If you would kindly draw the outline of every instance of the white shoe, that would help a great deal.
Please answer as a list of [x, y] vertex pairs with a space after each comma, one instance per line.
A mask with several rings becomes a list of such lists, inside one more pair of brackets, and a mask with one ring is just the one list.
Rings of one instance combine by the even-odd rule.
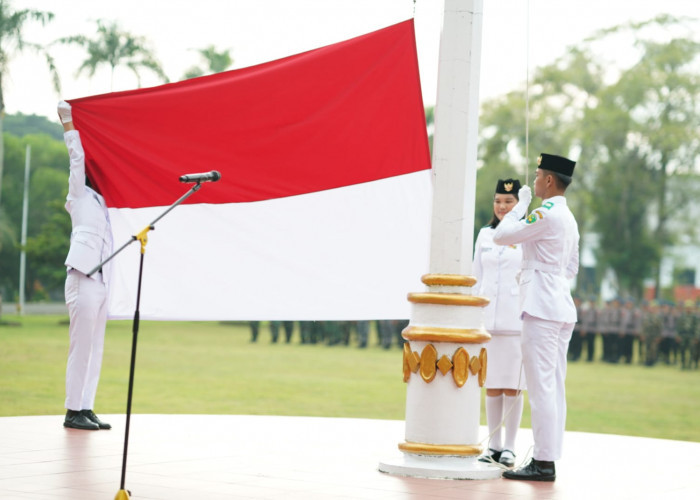
[[70, 104], [64, 101], [60, 101], [57, 108], [58, 114], [60, 119], [63, 124], [70, 122], [72, 122], [72, 109]]

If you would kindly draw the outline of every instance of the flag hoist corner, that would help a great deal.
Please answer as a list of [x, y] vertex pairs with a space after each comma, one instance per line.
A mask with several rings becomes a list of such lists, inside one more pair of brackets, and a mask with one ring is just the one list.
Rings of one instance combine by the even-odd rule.
[[[430, 159], [412, 19], [362, 36], [260, 65], [160, 86], [70, 100], [75, 127], [79, 130], [85, 150], [88, 176], [104, 197], [109, 208], [116, 246], [129, 240], [182, 195], [189, 186], [178, 182], [182, 174], [218, 170], [222, 180], [207, 184], [160, 220], [147, 240], [139, 315], [144, 319], [181, 320], [336, 320], [409, 318], [407, 293], [421, 287], [420, 276], [427, 272], [431, 197]], [[112, 319], [133, 317], [140, 252], [135, 244], [118, 255], [113, 261], [108, 314]]]

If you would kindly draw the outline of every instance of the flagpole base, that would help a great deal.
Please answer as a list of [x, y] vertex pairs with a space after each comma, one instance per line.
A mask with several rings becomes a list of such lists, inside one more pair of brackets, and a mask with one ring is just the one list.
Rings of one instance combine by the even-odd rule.
[[115, 498], [115, 500], [130, 500], [130, 492], [127, 490], [120, 489]]
[[434, 479], [457, 479], [474, 480], [497, 479], [502, 476], [502, 469], [496, 466], [480, 462], [476, 457], [428, 456], [406, 454], [402, 456], [380, 462], [378, 469], [382, 472], [395, 475]]

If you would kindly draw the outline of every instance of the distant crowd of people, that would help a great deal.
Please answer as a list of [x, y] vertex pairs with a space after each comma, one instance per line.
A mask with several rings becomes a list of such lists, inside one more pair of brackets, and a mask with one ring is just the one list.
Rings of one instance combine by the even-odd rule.
[[[569, 361], [584, 360], [590, 362], [599, 360], [610, 363], [632, 363], [635, 358], [640, 363], [651, 367], [658, 362], [670, 365], [679, 365], [681, 369], [698, 369], [700, 358], [700, 304], [690, 300], [679, 303], [664, 301], [645, 301], [639, 304], [633, 300], [611, 299], [600, 306], [595, 298], [584, 300], [575, 297], [578, 315], [568, 352]], [[408, 320], [370, 320], [364, 321], [250, 321], [251, 342], [258, 342], [262, 324], [268, 329], [271, 343], [283, 342], [291, 343], [296, 333], [301, 344], [350, 345], [365, 348], [371, 344], [371, 337], [376, 336], [375, 344], [387, 349], [396, 346], [402, 348], [405, 341], [400, 334], [408, 324]]]
[[[639, 303], [632, 300], [612, 299], [599, 306], [594, 297], [585, 301], [575, 297], [578, 314], [578, 319], [570, 343], [568, 355], [570, 361], [584, 360], [590, 362], [598, 359], [610, 363], [632, 363], [636, 351], [638, 363], [652, 366], [658, 362], [672, 365], [679, 365], [681, 369], [697, 369], [700, 358], [700, 303], [689, 300], [678, 303], [666, 301], [646, 301]], [[602, 352], [596, 354], [596, 345], [602, 346]], [[600, 336], [601, 342], [596, 343], [595, 338]]]
[[[354, 344], [361, 348], [366, 348], [371, 342], [371, 334], [373, 330], [376, 334], [377, 344], [386, 349], [394, 345], [402, 348], [405, 341], [401, 334], [403, 330], [408, 324], [408, 320], [366, 320], [362, 321], [276, 321], [263, 322], [269, 327], [270, 341], [274, 343], [280, 342], [291, 343], [295, 332], [298, 332], [299, 342], [303, 344], [349, 345]], [[260, 333], [261, 321], [250, 321], [251, 337], [251, 342], [257, 342]]]

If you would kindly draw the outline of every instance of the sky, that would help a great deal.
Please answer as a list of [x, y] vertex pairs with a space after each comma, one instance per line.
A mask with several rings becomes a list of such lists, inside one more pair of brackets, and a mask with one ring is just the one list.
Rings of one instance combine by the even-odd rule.
[[[59, 38], [75, 35], [94, 36], [97, 20], [117, 21], [123, 30], [144, 37], [171, 81], [180, 80], [187, 69], [201, 63], [196, 50], [215, 44], [217, 50], [230, 49], [235, 69], [273, 60], [358, 36], [414, 17], [424, 105], [428, 106], [436, 103], [439, 46], [444, 2], [439, 0], [353, 0], [113, 0], [10, 0], [14, 9], [32, 9], [54, 12], [55, 19], [45, 27], [35, 23], [27, 23], [24, 33], [25, 41], [46, 45]], [[568, 46], [575, 45], [597, 30], [632, 21], [647, 20], [661, 13], [700, 18], [700, 0], [484, 0], [480, 79], [480, 97], [482, 101], [522, 87], [527, 77], [539, 66], [550, 63], [563, 54]], [[90, 80], [85, 73], [77, 79], [76, 72], [86, 55], [82, 48], [54, 45], [49, 49], [56, 61], [62, 84], [60, 96], [53, 89], [44, 59], [30, 52], [14, 57], [9, 63], [9, 73], [4, 82], [6, 112], [44, 115], [53, 118], [58, 100], [137, 88], [137, 81], [129, 69], [117, 69], [112, 89], [108, 68], [99, 69]], [[156, 77], [144, 69], [141, 86], [147, 87], [161, 84]], [[623, 52], [627, 48], [619, 44], [610, 48], [609, 53]]]

